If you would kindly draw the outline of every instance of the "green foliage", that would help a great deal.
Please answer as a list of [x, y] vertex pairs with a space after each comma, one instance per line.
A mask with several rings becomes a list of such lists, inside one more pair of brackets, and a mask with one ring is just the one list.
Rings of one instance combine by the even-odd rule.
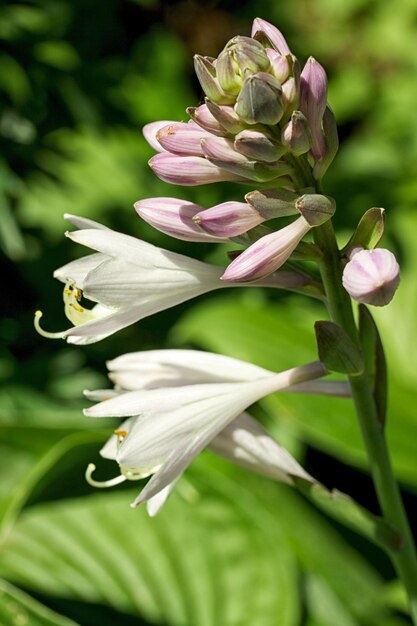
[[[97, 346], [75, 349], [36, 337], [31, 323], [34, 310], [43, 304], [54, 329], [62, 324], [60, 289], [53, 283], [52, 270], [83, 252], [63, 241], [63, 212], [78, 213], [171, 249], [225, 264], [227, 246], [192, 245], [165, 237], [139, 221], [131, 204], [145, 196], [179, 196], [206, 206], [242, 197], [250, 188], [216, 185], [183, 190], [161, 183], [145, 163], [152, 153], [140, 135], [141, 126], [156, 119], [186, 119], [185, 106], [198, 104], [201, 94], [192, 79], [192, 53], [217, 54], [229, 36], [246, 33], [258, 9], [252, 0], [233, 4], [159, 3], [149, 0], [109, 0], [104, 3], [41, 0], [9, 3], [0, 8], [0, 88], [2, 99], [0, 114], [0, 247], [3, 252], [0, 378], [8, 387], [0, 396], [0, 574], [86, 626], [100, 602], [116, 613], [99, 619], [101, 624], [130, 624], [131, 619], [186, 626], [298, 625], [303, 616], [303, 626], [404, 626], [406, 607], [401, 586], [384, 585], [392, 571], [368, 543], [330, 520], [294, 492], [205, 456], [196, 461], [161, 515], [153, 520], [127, 506], [134, 496], [130, 489], [97, 494], [84, 484], [85, 463], [94, 459], [112, 424], [82, 417], [82, 389], [104, 387], [103, 362], [127, 350], [189, 344], [245, 359], [277, 371], [317, 358], [313, 332], [314, 321], [323, 317], [323, 309], [316, 304], [250, 289], [189, 303], [140, 324]], [[304, 61], [311, 53], [327, 68], [330, 80], [330, 102], [340, 125], [341, 149], [326, 177], [326, 191], [337, 200], [336, 222], [349, 232], [369, 206], [386, 206], [388, 247], [394, 247], [402, 260], [402, 283], [391, 305], [374, 312], [386, 350], [389, 373], [387, 434], [398, 477], [416, 491], [417, 286], [414, 267], [416, 263], [417, 119], [414, 112], [417, 93], [416, 4], [411, 0], [387, 3], [364, 0], [309, 0], [274, 2], [265, 3], [262, 16], [281, 27], [295, 53]], [[332, 455], [347, 465], [366, 470], [366, 460], [351, 403], [345, 399], [276, 394], [262, 401], [258, 414], [274, 434], [302, 460], [318, 452]], [[7, 582], [0, 583], [0, 622], [6, 626], [74, 625]], [[359, 482], [352, 473], [352, 489], [360, 490]]]

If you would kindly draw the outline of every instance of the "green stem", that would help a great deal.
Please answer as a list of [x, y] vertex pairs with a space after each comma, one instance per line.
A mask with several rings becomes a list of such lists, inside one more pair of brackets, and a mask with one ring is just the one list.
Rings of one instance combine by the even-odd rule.
[[[408, 595], [413, 624], [417, 625], [417, 556], [412, 535], [402, 501], [398, 485], [395, 479], [384, 435], [383, 427], [379, 421], [368, 373], [364, 371], [362, 375], [349, 377], [352, 394], [369, 460], [372, 475], [382, 512], [386, 520], [398, 529], [402, 537], [402, 543], [397, 550], [389, 552], [398, 574], [404, 585]], [[349, 296], [342, 286], [342, 270], [340, 256], [331, 222], [329, 221], [315, 229], [315, 241], [324, 254], [321, 269], [322, 278], [328, 301], [328, 307], [332, 320], [342, 326], [356, 344], [359, 345], [358, 335]]]

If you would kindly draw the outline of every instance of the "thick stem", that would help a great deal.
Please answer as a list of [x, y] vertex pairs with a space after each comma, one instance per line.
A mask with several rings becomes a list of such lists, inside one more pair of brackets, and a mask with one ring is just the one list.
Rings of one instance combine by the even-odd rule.
[[[379, 421], [367, 371], [358, 376], [350, 377], [350, 386], [370, 464], [370, 468], [381, 509], [386, 520], [398, 529], [402, 537], [402, 544], [397, 550], [390, 553], [398, 574], [407, 591], [413, 623], [417, 626], [417, 558], [413, 539], [402, 501], [399, 489], [392, 469], [383, 429]], [[322, 279], [327, 295], [329, 312], [333, 321], [341, 326], [359, 346], [359, 341], [349, 296], [343, 287], [341, 279], [342, 271], [340, 256], [331, 222], [330, 221], [315, 229], [315, 241], [324, 254], [321, 269]]]

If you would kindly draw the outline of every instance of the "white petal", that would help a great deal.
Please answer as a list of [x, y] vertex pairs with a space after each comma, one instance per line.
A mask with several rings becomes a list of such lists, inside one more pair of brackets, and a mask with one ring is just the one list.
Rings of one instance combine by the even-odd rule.
[[183, 384], [194, 384], [208, 382], [255, 380], [273, 374], [270, 371], [240, 360], [213, 353], [194, 350], [150, 350], [123, 355], [107, 363], [111, 379], [124, 389], [138, 389], [153, 387], [175, 386]]
[[147, 512], [150, 517], [154, 517], [161, 509], [167, 500], [169, 496], [175, 487], [176, 481], [169, 484], [154, 496], [150, 498], [147, 502]]
[[207, 265], [195, 272], [180, 267], [167, 269], [158, 267], [140, 268], [136, 265], [132, 265], [121, 260], [111, 258], [92, 270], [87, 276], [84, 282], [84, 295], [92, 300], [109, 306], [118, 308], [136, 303], [158, 300], [160, 298], [173, 297], [177, 302], [182, 301], [183, 294], [185, 300], [216, 288], [221, 288], [223, 284], [220, 280], [221, 269], [214, 266]]
[[[148, 243], [128, 235], [109, 230], [86, 229], [67, 233], [68, 237], [77, 242], [105, 254], [138, 266], [142, 269], [179, 269], [204, 275], [213, 273], [213, 267], [205, 263], [180, 254], [161, 249]], [[220, 275], [220, 268], [214, 268], [219, 270]]]
[[67, 213], [65, 213], [64, 218], [73, 225], [80, 229], [84, 229], [86, 228], [91, 229], [91, 228], [103, 230], [110, 230], [109, 228], [97, 222], [87, 218], [82, 217]]
[[[99, 454], [104, 458], [111, 460], [116, 460], [118, 452], [120, 446], [119, 439], [120, 435], [113, 433], [111, 436], [101, 449]], [[132, 426], [136, 419], [135, 417], [131, 417], [119, 425], [117, 432], [124, 431], [128, 434], [131, 430]]]
[[69, 263], [54, 271], [53, 276], [65, 284], [69, 279], [75, 282], [78, 288], [83, 289], [84, 287], [84, 281], [88, 273], [109, 258], [101, 253], [97, 253], [88, 255]]
[[300, 466], [296, 460], [269, 435], [261, 425], [247, 413], [243, 413], [221, 431], [209, 446], [212, 451], [221, 456], [240, 465], [266, 476], [293, 485], [292, 477], [295, 476], [309, 482], [315, 482], [313, 478]]

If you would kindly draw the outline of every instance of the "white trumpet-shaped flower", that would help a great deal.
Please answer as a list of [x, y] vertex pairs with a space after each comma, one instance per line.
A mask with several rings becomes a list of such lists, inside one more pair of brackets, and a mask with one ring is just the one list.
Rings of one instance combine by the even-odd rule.
[[[146, 317], [208, 292], [228, 286], [241, 286], [247, 283], [230, 281], [226, 283], [220, 279], [224, 269], [170, 251], [164, 250], [134, 237], [118, 233], [90, 220], [66, 214], [67, 219], [80, 230], [65, 233], [72, 240], [97, 252], [67, 264], [54, 272], [53, 276], [65, 284], [63, 295], [65, 314], [74, 326], [61, 332], [47, 332], [40, 325], [41, 311], [35, 313], [35, 326], [39, 333], [50, 338], [62, 338], [73, 344], [84, 344], [96, 342]], [[282, 272], [261, 281], [251, 281], [247, 286], [264, 286], [301, 289], [308, 283], [303, 276], [295, 272]], [[96, 304], [91, 308], [84, 306], [83, 297]]]
[[[176, 351], [170, 358], [167, 351], [151, 351], [145, 359], [136, 361], [137, 355], [127, 355], [110, 363], [111, 376], [116, 383], [116, 390], [103, 400], [103, 392], [87, 392], [88, 397], [100, 402], [84, 412], [92, 417], [116, 417], [127, 418], [101, 451], [103, 457], [117, 460], [120, 468], [120, 476], [100, 484], [91, 477], [95, 467], [90, 465], [87, 471], [87, 478], [92, 485], [100, 487], [111, 486], [123, 481], [152, 477], [134, 502], [133, 507], [146, 501], [152, 515], [157, 512], [168, 496], [174, 484], [197, 454], [219, 436], [215, 445], [218, 452], [228, 450], [226, 455], [233, 460], [247, 461], [264, 474], [277, 476], [277, 466], [289, 483], [295, 466], [290, 464], [287, 456], [261, 438], [267, 436], [263, 430], [250, 429], [246, 439], [233, 429], [219, 435], [252, 404], [264, 396], [324, 376], [327, 371], [319, 361], [276, 374], [246, 363], [218, 355], [188, 351]], [[154, 372], [141, 380], [142, 367], [146, 361]], [[246, 423], [245, 419], [235, 425], [239, 432]], [[173, 371], [176, 362], [180, 365], [177, 377]], [[126, 381], [131, 391], [126, 391], [121, 387]], [[268, 467], [268, 454], [275, 458]], [[138, 382], [136, 388], [133, 381], [136, 372]], [[303, 472], [300, 467], [297, 476]]]

